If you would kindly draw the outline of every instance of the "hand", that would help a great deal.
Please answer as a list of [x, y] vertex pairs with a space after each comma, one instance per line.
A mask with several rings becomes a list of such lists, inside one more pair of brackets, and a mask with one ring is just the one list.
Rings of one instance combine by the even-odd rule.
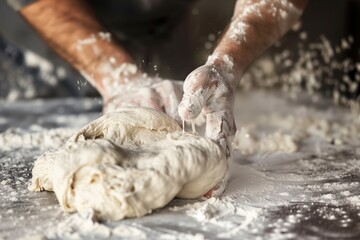
[[217, 197], [221, 195], [225, 190], [228, 184], [228, 183], [230, 176], [229, 170], [227, 170], [225, 174], [221, 180], [210, 190], [205, 194], [204, 193], [203, 198], [208, 199], [212, 197]]
[[[179, 107], [179, 114], [181, 118], [187, 121], [195, 119], [199, 115], [202, 110], [206, 116], [206, 136], [218, 143], [224, 150], [227, 156], [230, 157], [231, 151], [231, 145], [236, 131], [236, 127], [233, 114], [234, 96], [236, 89], [236, 83], [234, 67], [232, 60], [229, 56], [225, 55], [221, 58], [217, 57], [210, 57], [206, 64], [196, 69], [188, 75], [184, 83], [184, 95]], [[204, 196], [206, 198], [216, 197], [223, 193], [227, 185], [229, 177], [229, 172], [227, 171], [222, 180], [212, 189], [207, 192]]]
[[196, 69], [191, 73], [189, 74], [184, 83], [184, 95], [179, 107], [179, 114], [182, 119], [186, 121], [195, 119], [200, 113], [202, 110], [206, 115], [206, 136], [218, 143], [222, 147], [228, 156], [230, 156], [231, 148], [231, 144], [236, 131], [236, 128], [233, 113], [234, 97], [234, 93], [236, 89], [235, 75], [232, 62], [230, 57], [226, 55], [221, 58], [217, 57], [210, 57], [206, 64]]
[[151, 78], [144, 75], [135, 75], [136, 79], [132, 79], [127, 83], [118, 85], [111, 93], [104, 97], [104, 113], [114, 112], [118, 109], [125, 106], [147, 107], [152, 108], [165, 113], [172, 117], [180, 123], [180, 118], [177, 109], [183, 93], [182, 88], [183, 82], [179, 81], [164, 80], [159, 78]]

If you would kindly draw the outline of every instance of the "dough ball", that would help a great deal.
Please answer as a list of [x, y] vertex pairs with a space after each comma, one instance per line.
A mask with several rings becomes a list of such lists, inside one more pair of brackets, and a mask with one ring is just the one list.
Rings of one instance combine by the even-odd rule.
[[67, 143], [60, 149], [46, 153], [38, 158], [34, 165], [31, 190], [37, 191], [41, 190], [54, 191], [63, 209], [68, 212], [82, 211], [92, 209], [99, 218], [105, 220], [117, 220], [129, 217], [139, 217], [149, 213], [154, 209], [163, 207], [175, 197], [188, 198], [198, 198], [214, 187], [224, 175], [227, 169], [227, 160], [222, 148], [209, 139], [183, 132], [175, 120], [163, 113], [147, 108], [123, 108], [119, 112], [107, 114], [90, 123], [69, 139]]

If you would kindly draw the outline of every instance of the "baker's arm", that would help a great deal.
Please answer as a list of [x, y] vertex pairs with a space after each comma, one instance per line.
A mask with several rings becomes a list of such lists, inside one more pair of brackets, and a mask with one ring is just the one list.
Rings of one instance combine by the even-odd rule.
[[214, 51], [206, 63], [189, 74], [184, 84], [184, 96], [179, 108], [179, 114], [182, 119], [189, 120], [196, 118], [203, 109], [207, 116], [206, 135], [217, 142], [230, 154], [231, 143], [236, 130], [233, 114], [234, 93], [239, 82], [243, 74], [256, 57], [257, 57], [284, 34], [297, 21], [306, 5], [308, 0], [238, 0], [236, 4], [233, 16], [231, 22]]
[[298, 20], [307, 4], [308, 0], [238, 0], [236, 4], [231, 23], [213, 53], [215, 59], [227, 55], [233, 59], [234, 67], [235, 81], [239, 82], [242, 75], [253, 61], [269, 47], [288, 31]]
[[[139, 72], [131, 69], [125, 73], [123, 72], [113, 71], [124, 63], [133, 63], [133, 59], [122, 47], [117, 45], [111, 40], [109, 35], [93, 16], [92, 12], [82, 0], [39, 0], [30, 2], [29, 0], [7, 0], [14, 3], [18, 7], [21, 14], [30, 24], [46, 41], [55, 51], [82, 73], [82, 74], [101, 94], [104, 98], [117, 85], [122, 83], [130, 78], [129, 76], [120, 76], [121, 74], [126, 75], [139, 74]], [[23, 7], [19, 2], [26, 3]]]

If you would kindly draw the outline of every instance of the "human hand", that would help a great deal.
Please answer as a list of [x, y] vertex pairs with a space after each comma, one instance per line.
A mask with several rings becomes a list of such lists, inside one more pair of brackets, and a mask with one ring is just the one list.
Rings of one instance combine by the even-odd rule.
[[[225, 55], [221, 57], [215, 56], [211, 56], [206, 64], [196, 69], [188, 75], [184, 83], [184, 95], [179, 107], [179, 114], [182, 119], [186, 121], [193, 120], [202, 112], [206, 115], [206, 131], [205, 135], [219, 144], [224, 150], [229, 158], [231, 154], [231, 145], [236, 131], [236, 127], [233, 114], [234, 96], [236, 89], [236, 83], [234, 67], [231, 57]], [[222, 180], [212, 189], [207, 192], [203, 197], [208, 198], [218, 196], [224, 191], [227, 185], [229, 177], [229, 172], [226, 172]]]
[[126, 106], [147, 107], [152, 108], [165, 113], [172, 117], [180, 123], [180, 118], [177, 111], [179, 103], [183, 94], [182, 88], [183, 82], [179, 81], [165, 80], [158, 78], [153, 78], [149, 77], [144, 74], [134, 76], [137, 79], [132, 79], [127, 83], [118, 85], [109, 95], [104, 97], [104, 113], [114, 112], [118, 109]]
[[199, 115], [202, 110], [206, 116], [206, 136], [218, 143], [224, 150], [228, 156], [230, 156], [231, 150], [231, 144], [236, 131], [236, 128], [233, 113], [234, 97], [234, 93], [236, 89], [236, 83], [235, 74], [231, 57], [225, 55], [221, 57], [210, 57], [206, 64], [196, 69], [191, 73], [189, 74], [184, 83], [184, 95], [179, 107], [179, 114], [182, 119], [186, 121], [194, 120]]

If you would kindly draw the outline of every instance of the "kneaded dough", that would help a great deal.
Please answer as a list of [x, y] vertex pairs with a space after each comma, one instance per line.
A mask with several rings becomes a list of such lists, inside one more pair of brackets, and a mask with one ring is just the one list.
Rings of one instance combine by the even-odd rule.
[[93, 209], [97, 217], [103, 220], [117, 220], [129, 217], [139, 217], [149, 213], [154, 209], [163, 207], [175, 197], [186, 198], [198, 198], [214, 187], [221, 179], [227, 170], [227, 161], [224, 151], [211, 140], [188, 133], [184, 133], [176, 121], [165, 114], [149, 108], [124, 108], [118, 112], [107, 114], [90, 123], [69, 139], [63, 147], [55, 151], [47, 152], [38, 158], [32, 171], [33, 176], [30, 190], [37, 191], [43, 190], [54, 191], [61, 206], [67, 212], [83, 211]]

